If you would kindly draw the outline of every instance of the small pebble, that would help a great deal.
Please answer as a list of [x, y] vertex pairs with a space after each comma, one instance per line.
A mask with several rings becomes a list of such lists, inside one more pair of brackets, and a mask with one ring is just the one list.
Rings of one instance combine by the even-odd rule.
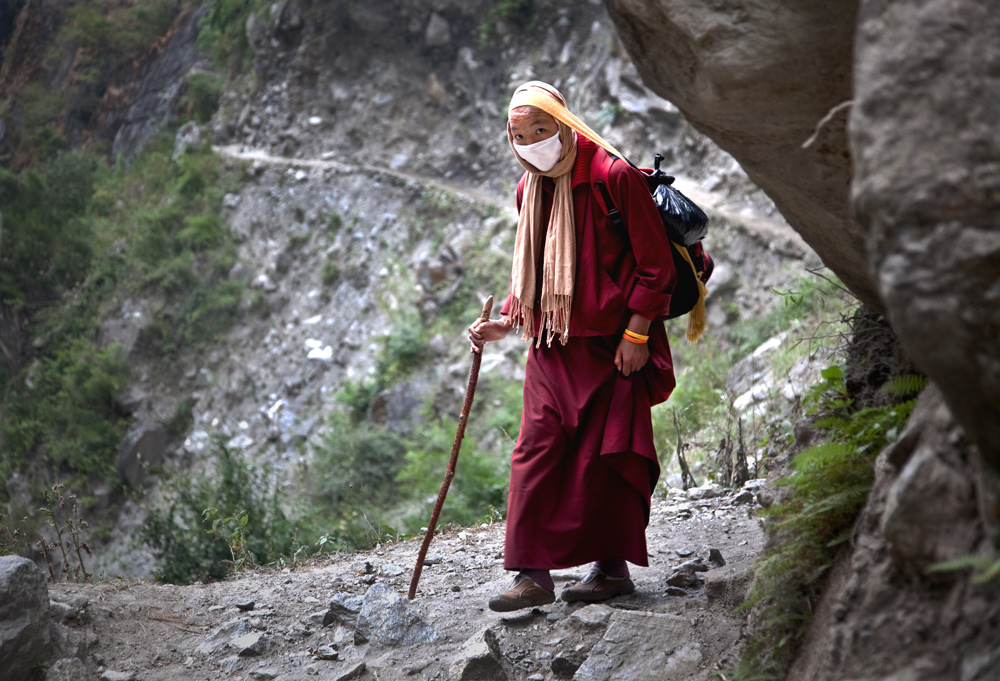
[[237, 608], [242, 611], [252, 611], [255, 607], [256, 604], [254, 600], [244, 600], [236, 603]]
[[315, 657], [326, 660], [337, 660], [339, 657], [339, 652], [331, 647], [329, 646], [319, 646], [314, 653]]

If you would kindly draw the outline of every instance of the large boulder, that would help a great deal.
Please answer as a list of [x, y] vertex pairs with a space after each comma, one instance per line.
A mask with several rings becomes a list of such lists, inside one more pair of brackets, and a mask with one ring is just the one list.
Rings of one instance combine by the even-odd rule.
[[692, 124], [733, 155], [822, 259], [868, 307], [887, 315], [915, 363], [939, 384], [952, 411], [990, 464], [1000, 469], [1000, 208], [1000, 140], [994, 130], [1000, 107], [1000, 42], [1000, 14], [989, 4], [974, 0], [841, 1], [821, 3], [781, 0], [752, 3], [724, 0], [707, 5], [676, 0], [605, 0], [608, 10], [648, 87], [676, 104]]
[[769, 195], [788, 222], [861, 300], [879, 312], [883, 308], [867, 265], [864, 229], [848, 214], [851, 164], [846, 127], [848, 103], [852, 97], [852, 53], [858, 0], [807, 2], [785, 0], [749, 3], [738, 0], [696, 4], [682, 0], [604, 0], [610, 14], [647, 87], [676, 105], [692, 125], [736, 158], [748, 175]]
[[940, 385], [953, 414], [994, 467], [1000, 468], [1000, 141], [995, 128], [1000, 116], [1000, 14], [991, 3], [969, 0], [884, 2], [862, 1], [855, 46], [855, 90], [850, 125], [855, 172], [852, 187], [854, 210], [869, 232], [871, 266], [891, 322], [910, 357]]
[[437, 634], [410, 606], [408, 601], [384, 584], [377, 583], [370, 588], [366, 594], [358, 616], [355, 634], [355, 643], [369, 642], [380, 647], [406, 646], [437, 641]]
[[827, 3], [777, 0], [689, 3], [678, 0], [604, 0], [624, 42], [649, 88], [676, 104], [692, 124], [733, 155], [795, 228], [863, 303], [887, 316], [907, 355], [932, 381], [902, 438], [880, 457], [874, 488], [852, 536], [854, 540], [833, 571], [819, 609], [788, 678], [815, 681], [846, 678], [979, 681], [1000, 678], [996, 586], [976, 587], [964, 571], [930, 575], [925, 571], [943, 559], [973, 554], [996, 556], [1000, 545], [1000, 143], [995, 129], [1000, 113], [1000, 11], [983, 0], [843, 0]]
[[4, 670], [4, 678], [15, 679], [28, 679], [35, 665], [48, 658], [50, 641], [49, 624], [49, 597], [45, 573], [30, 560], [17, 556], [1, 556], [0, 561], [0, 669]]

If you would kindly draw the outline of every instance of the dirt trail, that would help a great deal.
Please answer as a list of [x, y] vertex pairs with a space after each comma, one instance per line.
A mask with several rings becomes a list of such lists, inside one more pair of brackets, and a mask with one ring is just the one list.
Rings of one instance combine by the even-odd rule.
[[[420, 538], [383, 545], [371, 551], [320, 557], [299, 566], [243, 572], [227, 582], [183, 587], [134, 582], [81, 585], [62, 584], [51, 587], [50, 598], [74, 606], [81, 614], [65, 624], [85, 637], [95, 677], [152, 681], [211, 679], [412, 679], [481, 678], [474, 669], [462, 672], [463, 644], [487, 627], [496, 636], [507, 679], [542, 681], [573, 676], [574, 665], [584, 664], [573, 678], [646, 678], [707, 681], [731, 666], [739, 647], [742, 621], [730, 611], [746, 593], [746, 569], [760, 552], [763, 538], [749, 493], [695, 501], [678, 491], [655, 500], [648, 531], [650, 567], [632, 569], [637, 591], [601, 606], [557, 602], [544, 608], [500, 615], [485, 608], [489, 596], [507, 587], [511, 576], [502, 569], [503, 524], [442, 532], [431, 545], [416, 599], [408, 607], [436, 633], [435, 641], [393, 647], [357, 640], [351, 626], [321, 625], [330, 600], [364, 596], [375, 585], [387, 585], [404, 600]], [[241, 620], [242, 631], [263, 640], [256, 654], [231, 643], [213, 651], [203, 644], [226, 622]], [[710, 548], [717, 549], [727, 565], [694, 575], [706, 579], [683, 588], [667, 584], [678, 566], [697, 557], [708, 563]], [[583, 576], [587, 566], [555, 573], [557, 589]], [[665, 661], [643, 672], [653, 652]], [[621, 668], [608, 672], [608, 658]]]
[[[411, 175], [384, 167], [344, 163], [332, 159], [299, 158], [276, 156], [259, 149], [250, 149], [238, 144], [224, 146], [212, 146], [215, 152], [224, 157], [244, 161], [306, 169], [318, 168], [344, 174], [362, 173], [374, 178], [383, 177], [406, 183], [416, 183], [428, 189], [446, 192], [464, 198], [473, 203], [490, 205], [516, 219], [513, 201], [508, 197], [501, 197], [479, 187], [429, 178], [425, 175]], [[810, 248], [798, 233], [782, 221], [769, 219], [761, 216], [749, 217], [715, 206], [721, 203], [712, 193], [699, 188], [696, 180], [677, 175], [677, 183], [690, 198], [705, 209], [711, 219], [739, 225], [768, 242], [802, 254], [810, 252]]]
[[250, 149], [238, 144], [225, 146], [213, 146], [213, 150], [221, 156], [238, 160], [306, 169], [316, 168], [333, 171], [342, 174], [351, 174], [362, 173], [374, 178], [389, 178], [406, 183], [416, 183], [428, 189], [441, 191], [457, 195], [477, 204], [488, 204], [515, 217], [513, 199], [504, 200], [478, 188], [429, 178], [424, 175], [411, 175], [384, 167], [343, 163], [332, 159], [299, 158], [276, 156], [259, 149]]

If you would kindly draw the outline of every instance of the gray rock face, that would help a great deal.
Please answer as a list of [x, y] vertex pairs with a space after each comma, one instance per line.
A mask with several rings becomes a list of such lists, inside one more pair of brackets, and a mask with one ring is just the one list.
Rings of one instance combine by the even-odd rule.
[[48, 657], [50, 636], [48, 627], [49, 599], [45, 574], [33, 562], [18, 556], [1, 556], [0, 561], [0, 669], [6, 670], [7, 678], [27, 678], [34, 665]]
[[94, 678], [87, 670], [82, 660], [75, 658], [64, 658], [56, 661], [46, 672], [45, 677], [45, 681], [90, 681]]
[[501, 650], [495, 633], [487, 628], [475, 634], [466, 641], [451, 665], [449, 677], [461, 681], [506, 681], [509, 677], [503, 668]]
[[941, 386], [952, 411], [993, 466], [1000, 467], [1000, 213], [999, 141], [993, 130], [1000, 111], [1000, 50], [996, 42], [1000, 19], [984, 2], [861, 2], [807, 3], [773, 0], [748, 7], [734, 0], [703, 6], [675, 0], [606, 0], [607, 7], [646, 84], [678, 106], [692, 124], [733, 155], [803, 237], [867, 306], [887, 314], [911, 358]]
[[815, 3], [773, 1], [749, 4], [735, 0], [725, 0], [708, 5], [680, 0], [604, 0], [610, 15], [647, 86], [677, 106], [691, 123], [737, 159], [749, 176], [772, 198], [785, 218], [861, 300], [877, 311], [883, 309], [867, 266], [864, 229], [847, 214], [852, 164], [846, 134], [847, 108], [840, 106], [851, 99], [851, 59], [857, 0]]
[[1000, 111], [1000, 46], [995, 39], [1000, 31], [1000, 16], [991, 5], [967, 0], [940, 2], [862, 3], [856, 49], [856, 92], [850, 127], [855, 169], [852, 197], [855, 211], [870, 233], [871, 266], [891, 321], [911, 358], [939, 384], [954, 415], [995, 467], [1000, 467], [1000, 193], [1000, 143], [995, 130]]
[[[606, 0], [610, 13], [646, 84], [678, 106], [691, 123], [730, 153], [775, 202], [782, 214], [864, 303], [887, 316], [910, 358], [941, 390], [921, 399], [937, 406], [911, 418], [910, 442], [899, 441], [880, 463], [879, 476], [865, 512], [865, 523], [840, 582], [832, 577], [828, 619], [818, 618], [789, 678], [985, 679], [998, 674], [999, 658], [986, 613], [993, 610], [956, 574], [947, 606], [929, 593], [925, 568], [945, 558], [981, 550], [995, 556], [1000, 524], [1000, 300], [1000, 142], [995, 130], [1000, 113], [1000, 15], [990, 3], [974, 0], [870, 0], [812, 3], [771, 0], [751, 6], [731, 0], [704, 6], [673, 0]], [[864, 660], [856, 669], [838, 668], [836, 660]], [[891, 631], [892, 640], [858, 632]]]
[[251, 632], [250, 624], [242, 620], [231, 620], [221, 625], [215, 630], [196, 648], [195, 653], [203, 655], [209, 655], [217, 653], [226, 649], [231, 641], [239, 637]]
[[975, 545], [977, 512], [973, 485], [961, 463], [949, 461], [947, 454], [925, 446], [917, 451], [899, 474], [889, 491], [882, 523], [882, 530], [898, 567], [903, 571], [912, 574], [923, 574], [932, 564], [970, 553]]
[[186, 75], [204, 55], [194, 46], [200, 22], [208, 12], [208, 6], [203, 6], [190, 16], [189, 20], [168, 43], [160, 55], [150, 63], [136, 87], [131, 105], [125, 113], [123, 121], [120, 116], [110, 116], [106, 126], [111, 129], [118, 127], [113, 143], [112, 158], [122, 154], [128, 163], [140, 153], [145, 144], [176, 117], [176, 104], [182, 93]]
[[236, 651], [240, 657], [257, 657], [263, 654], [271, 647], [272, 643], [269, 637], [260, 632], [250, 632], [233, 637], [228, 643], [228, 647]]
[[132, 427], [129, 438], [120, 456], [116, 467], [123, 480], [133, 487], [139, 487], [145, 478], [144, 465], [159, 465], [162, 460], [167, 441], [167, 429], [160, 423], [138, 423]]
[[346, 593], [339, 593], [329, 603], [329, 612], [331, 616], [331, 622], [336, 622], [344, 626], [352, 627], [356, 625], [358, 616], [361, 611], [364, 600], [363, 598], [354, 594]]
[[582, 680], [688, 678], [693, 676], [702, 660], [699, 644], [690, 641], [690, 620], [672, 615], [638, 612], [616, 611], [602, 641], [596, 645], [585, 662], [576, 672], [572, 678]]
[[433, 629], [410, 608], [407, 600], [398, 594], [386, 584], [375, 584], [367, 591], [357, 622], [356, 641], [361, 642], [366, 641], [379, 646], [403, 646], [430, 642], [436, 640], [437, 636]]

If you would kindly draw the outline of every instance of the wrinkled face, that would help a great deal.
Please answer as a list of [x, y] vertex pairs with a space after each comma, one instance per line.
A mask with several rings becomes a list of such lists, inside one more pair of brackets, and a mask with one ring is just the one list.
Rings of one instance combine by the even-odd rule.
[[558, 126], [556, 121], [552, 116], [533, 106], [522, 106], [510, 111], [509, 123], [515, 144], [528, 145], [536, 143], [552, 137], [558, 133]]

